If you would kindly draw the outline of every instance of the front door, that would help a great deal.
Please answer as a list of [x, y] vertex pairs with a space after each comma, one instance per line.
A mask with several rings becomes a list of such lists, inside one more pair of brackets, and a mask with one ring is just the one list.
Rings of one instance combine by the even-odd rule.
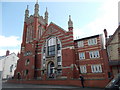
[[51, 61], [48, 65], [48, 70], [47, 74], [48, 72], [48, 77], [50, 78], [54, 78], [54, 63], [52, 62]]

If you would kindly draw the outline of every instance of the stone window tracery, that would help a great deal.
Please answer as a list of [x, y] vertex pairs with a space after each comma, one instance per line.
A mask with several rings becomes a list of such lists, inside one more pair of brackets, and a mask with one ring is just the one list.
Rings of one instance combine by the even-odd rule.
[[42, 53], [42, 66], [43, 64], [42, 68], [45, 68], [46, 64], [46, 60], [49, 62], [47, 58], [52, 58], [53, 57], [56, 61], [54, 62], [58, 62], [56, 63], [58, 68], [57, 69], [56, 75], [57, 74], [58, 75], [59, 74], [60, 75], [62, 71], [61, 66], [62, 68], [62, 58], [61, 54], [62, 56], [61, 51], [61, 41], [56, 37], [51, 37], [49, 38], [48, 38], [43, 46]]

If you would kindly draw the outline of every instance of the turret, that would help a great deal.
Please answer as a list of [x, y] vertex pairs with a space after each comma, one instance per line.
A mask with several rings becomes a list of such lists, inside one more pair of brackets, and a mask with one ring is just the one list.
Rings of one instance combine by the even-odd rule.
[[69, 15], [68, 27], [69, 32], [70, 31], [73, 30], [73, 23], [71, 19], [71, 15]]
[[48, 15], [47, 8], [46, 6], [45, 18], [45, 21], [47, 25], [48, 23]]
[[27, 4], [27, 9], [25, 11], [25, 22], [26, 20], [29, 16], [29, 13], [28, 6]]
[[39, 7], [38, 0], [35, 5], [34, 14], [35, 17], [38, 17], [39, 15], [38, 11], [39, 13]]

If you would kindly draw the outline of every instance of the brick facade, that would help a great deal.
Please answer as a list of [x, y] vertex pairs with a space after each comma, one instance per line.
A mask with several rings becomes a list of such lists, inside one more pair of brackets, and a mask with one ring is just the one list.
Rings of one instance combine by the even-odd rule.
[[[53, 84], [76, 85], [80, 86], [79, 81], [79, 76], [81, 73], [84, 77], [86, 82], [85, 81], [86, 86], [92, 87], [104, 87], [108, 82], [108, 74], [110, 71], [108, 65], [108, 60], [107, 56], [106, 51], [104, 47], [102, 39], [102, 35], [97, 35], [76, 40], [73, 40], [73, 23], [71, 19], [71, 16], [69, 16], [68, 27], [68, 31], [65, 30], [60, 27], [52, 22], [48, 25], [48, 13], [46, 10], [45, 14], [45, 18], [44, 18], [38, 14], [39, 8], [39, 6], [36, 2], [35, 7], [35, 11], [34, 15], [29, 16], [29, 12], [28, 8], [26, 9], [25, 16], [24, 27], [23, 34], [23, 38], [21, 46], [21, 51], [19, 55], [20, 59], [18, 61], [17, 68], [15, 72], [14, 78], [24, 80], [26, 80], [25, 82], [23, 81], [23, 83], [37, 83], [42, 84], [40, 83], [47, 84]], [[88, 45], [88, 43], [90, 39], [94, 39], [96, 40], [95, 45]], [[80, 60], [79, 52], [80, 53], [84, 52], [85, 56], [86, 57], [82, 60]], [[78, 47], [78, 43], [79, 41], [83, 41], [84, 42], [84, 46], [82, 47]], [[101, 82], [100, 86], [95, 82]], [[93, 56], [92, 55], [90, 59], [90, 51], [92, 51], [91, 53]], [[93, 57], [95, 52], [97, 56]], [[70, 83], [67, 83], [69, 79]], [[40, 81], [36, 81], [36, 79], [38, 80]], [[50, 79], [51, 81], [48, 80]]]

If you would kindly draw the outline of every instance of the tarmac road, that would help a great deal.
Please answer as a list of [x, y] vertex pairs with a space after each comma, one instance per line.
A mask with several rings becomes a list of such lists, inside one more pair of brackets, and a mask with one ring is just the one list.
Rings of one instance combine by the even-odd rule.
[[27, 84], [23, 84], [9, 83], [3, 82], [2, 86], [2, 90], [103, 90], [105, 89], [95, 88], [89, 88], [85, 87], [85, 88], [73, 86], [69, 86], [55, 85], [39, 85]]

